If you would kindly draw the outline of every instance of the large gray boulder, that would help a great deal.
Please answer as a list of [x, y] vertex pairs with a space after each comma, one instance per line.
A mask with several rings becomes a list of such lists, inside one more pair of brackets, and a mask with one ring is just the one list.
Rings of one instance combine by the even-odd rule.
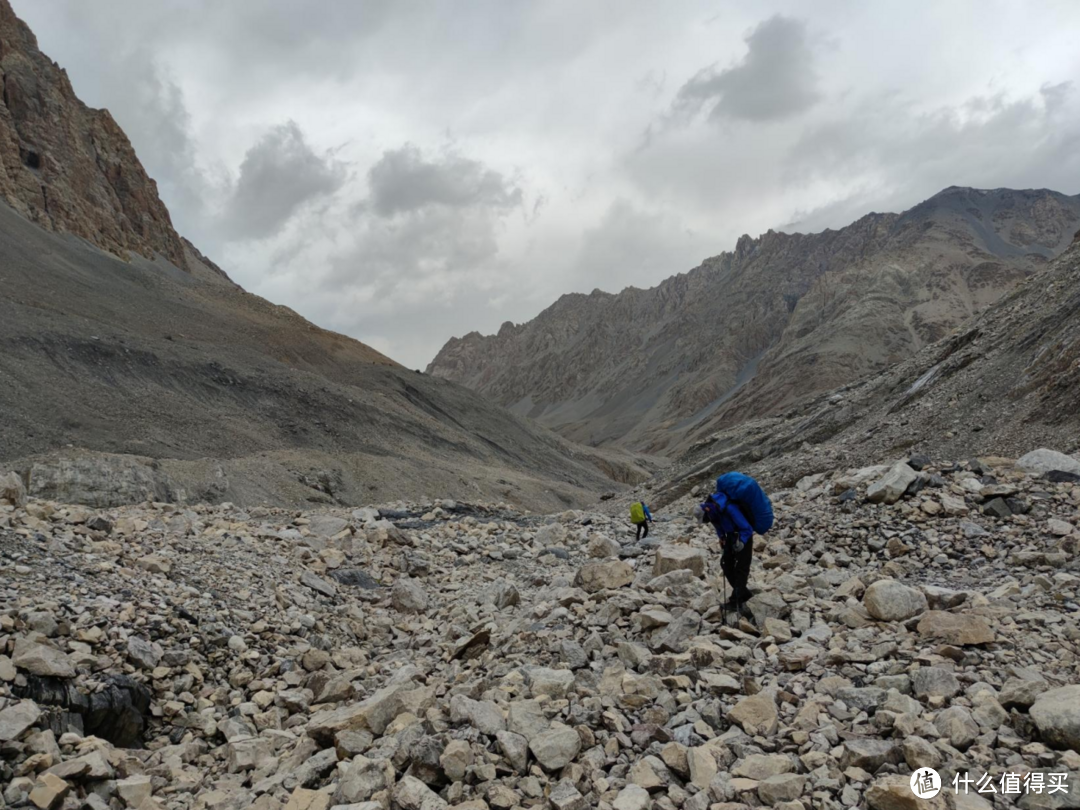
[[892, 579], [883, 579], [872, 583], [865, 591], [863, 601], [865, 607], [870, 616], [880, 621], [903, 621], [926, 611], [928, 607], [926, 596], [919, 590]]
[[1080, 461], [1069, 455], [1041, 447], [1026, 454], [1016, 461], [1016, 467], [1033, 474], [1040, 475], [1055, 471], [1061, 471], [1080, 475]]
[[12, 472], [0, 475], [0, 501], [6, 501], [14, 506], [23, 506], [26, 501], [26, 491], [22, 481], [18, 474]]
[[918, 474], [904, 461], [897, 463], [883, 476], [868, 487], [866, 495], [867, 500], [873, 503], [892, 504], [897, 502], [916, 479]]
[[1072, 749], [1080, 753], [1080, 683], [1045, 691], [1037, 697], [1029, 712], [1036, 725], [1043, 740], [1052, 746]]

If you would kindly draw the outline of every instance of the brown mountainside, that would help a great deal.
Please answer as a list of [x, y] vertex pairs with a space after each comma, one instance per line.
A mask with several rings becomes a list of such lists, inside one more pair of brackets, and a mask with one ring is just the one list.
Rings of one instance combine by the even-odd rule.
[[171, 222], [169, 212], [159, 198], [156, 183], [147, 176], [127, 137], [108, 112], [89, 108], [76, 97], [66, 73], [39, 50], [34, 34], [15, 14], [7, 0], [0, 0], [0, 84], [3, 93], [0, 108], [0, 198], [26, 217], [49, 230], [73, 233], [123, 258], [129, 251], [151, 259], [158, 252], [178, 267], [185, 268], [184, 247]]
[[791, 485], [804, 475], [864, 464], [866, 459], [903, 458], [914, 452], [936, 458], [968, 458], [984, 454], [1017, 457], [1042, 446], [1076, 455], [1080, 449], [1080, 236], [1048, 267], [946, 337], [882, 373], [801, 402], [781, 415], [725, 426], [700, 438], [667, 469], [652, 496], [658, 504], [674, 501], [708, 478], [732, 469], [747, 469], [773, 486]]
[[1005, 294], [1066, 247], [1080, 225], [1080, 198], [1045, 190], [1014, 191], [950, 188], [903, 214], [870, 214], [845, 228], [813, 234], [767, 233], [756, 239], [744, 235], [735, 248], [647, 290], [629, 288], [618, 294], [566, 295], [526, 325], [505, 324], [496, 336], [473, 334], [450, 340], [428, 368], [431, 373], [463, 383], [577, 441], [672, 453], [722, 425], [781, 411], [803, 396], [830, 389], [908, 358]]

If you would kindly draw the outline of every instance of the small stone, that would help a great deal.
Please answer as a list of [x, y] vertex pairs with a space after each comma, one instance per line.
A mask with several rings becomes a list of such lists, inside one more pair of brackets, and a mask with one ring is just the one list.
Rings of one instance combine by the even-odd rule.
[[957, 614], [935, 610], [930, 610], [925, 613], [918, 623], [917, 630], [924, 638], [940, 640], [944, 643], [959, 646], [981, 645], [993, 642], [996, 637], [986, 620], [981, 617], [967, 614]]
[[144, 670], [153, 670], [162, 660], [163, 652], [160, 646], [136, 636], [131, 636], [127, 642], [127, 654], [129, 661]]
[[50, 645], [25, 638], [16, 638], [11, 661], [16, 667], [40, 676], [63, 678], [75, 678], [75, 669], [68, 657], [60, 650]]
[[53, 774], [46, 773], [39, 777], [29, 795], [29, 800], [40, 810], [52, 810], [60, 804], [68, 793], [71, 786], [64, 780]]
[[471, 748], [467, 742], [460, 740], [452, 740], [446, 745], [439, 759], [441, 765], [448, 778], [452, 781], [458, 781], [462, 780], [473, 761], [473, 754]]
[[1040, 678], [1026, 679], [1013, 677], [1007, 680], [1000, 690], [998, 699], [1001, 705], [1007, 709], [1014, 708], [1027, 709], [1037, 700], [1038, 696], [1048, 689], [1048, 683]]
[[935, 697], [950, 698], [960, 692], [960, 684], [953, 673], [939, 667], [919, 667], [912, 675], [912, 683], [916, 696], [921, 698], [928, 697]]
[[12, 742], [18, 740], [23, 734], [37, 723], [41, 715], [41, 711], [37, 704], [29, 700], [25, 700], [11, 705], [0, 711], [0, 742]]
[[619, 792], [612, 804], [613, 810], [648, 810], [651, 806], [651, 799], [647, 790], [640, 786], [635, 784], [629, 784]]
[[576, 731], [564, 725], [554, 723], [549, 730], [541, 733], [529, 741], [529, 749], [542, 767], [549, 771], [559, 770], [574, 760], [581, 748], [581, 740]]
[[588, 806], [584, 797], [577, 789], [572, 781], [564, 778], [553, 787], [548, 798], [554, 810], [583, 810]]
[[603, 590], [620, 588], [630, 584], [634, 578], [633, 568], [625, 561], [617, 560], [599, 562], [587, 563], [579, 569], [575, 579], [575, 585], [590, 593], [595, 593]]
[[774, 734], [778, 727], [778, 714], [774, 698], [768, 692], [761, 692], [756, 695], [744, 698], [737, 703], [733, 709], [729, 711], [727, 716], [730, 721], [741, 726], [746, 733], [752, 736], [763, 736], [768, 737]]
[[391, 603], [396, 610], [403, 613], [422, 613], [427, 610], [429, 602], [428, 596], [422, 585], [415, 580], [408, 577], [400, 577], [395, 581], [391, 591]]
[[717, 762], [711, 750], [706, 746], [697, 746], [687, 750], [687, 761], [691, 783], [702, 789], [706, 789], [718, 772]]
[[676, 570], [688, 570], [696, 577], [703, 577], [707, 568], [707, 558], [705, 550], [684, 545], [666, 544], [656, 548], [653, 576], [657, 577]]
[[785, 801], [793, 801], [803, 795], [805, 780], [805, 776], [789, 773], [778, 775], [770, 776], [759, 784], [757, 790], [759, 798], [768, 805], [773, 806]]
[[909, 487], [918, 477], [915, 471], [905, 462], [898, 462], [882, 477], [868, 487], [866, 495], [868, 501], [872, 503], [889, 504], [895, 503], [902, 497]]
[[574, 683], [574, 673], [569, 670], [556, 670], [547, 668], [537, 667], [529, 670], [529, 675], [531, 690], [534, 696], [546, 695], [553, 698], [564, 698]]
[[138, 808], [146, 801], [150, 799], [152, 792], [151, 777], [143, 775], [135, 775], [116, 781], [116, 790], [120, 797], [129, 808]]
[[420, 780], [406, 774], [393, 789], [393, 799], [402, 810], [441, 810], [448, 807], [447, 803]]

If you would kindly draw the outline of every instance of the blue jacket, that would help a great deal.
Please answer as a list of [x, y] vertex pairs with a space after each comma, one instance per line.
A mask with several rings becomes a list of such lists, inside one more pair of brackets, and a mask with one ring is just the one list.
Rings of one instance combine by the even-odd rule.
[[653, 519], [650, 511], [647, 505], [643, 501], [642, 504], [643, 509], [645, 517], [648, 521], [652, 521]]
[[725, 494], [719, 492], [711, 495], [702, 505], [705, 511], [707, 519], [711, 522], [721, 540], [732, 534], [737, 533], [741, 542], [745, 544], [752, 538], [754, 531], [738, 506], [729, 500]]

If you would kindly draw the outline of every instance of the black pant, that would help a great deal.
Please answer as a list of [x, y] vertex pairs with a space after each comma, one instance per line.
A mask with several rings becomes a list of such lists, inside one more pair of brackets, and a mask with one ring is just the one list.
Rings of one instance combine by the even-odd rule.
[[721, 558], [721, 567], [728, 582], [732, 587], [731, 601], [737, 603], [743, 602], [750, 597], [746, 587], [749, 579], [752, 559], [752, 538], [746, 542], [741, 552], [734, 552], [734, 546], [738, 541], [738, 535], [731, 535], [725, 538], [723, 552]]
[[649, 530], [648, 525], [648, 520], [636, 524], [636, 541], [639, 541], [644, 538], [647, 538]]

